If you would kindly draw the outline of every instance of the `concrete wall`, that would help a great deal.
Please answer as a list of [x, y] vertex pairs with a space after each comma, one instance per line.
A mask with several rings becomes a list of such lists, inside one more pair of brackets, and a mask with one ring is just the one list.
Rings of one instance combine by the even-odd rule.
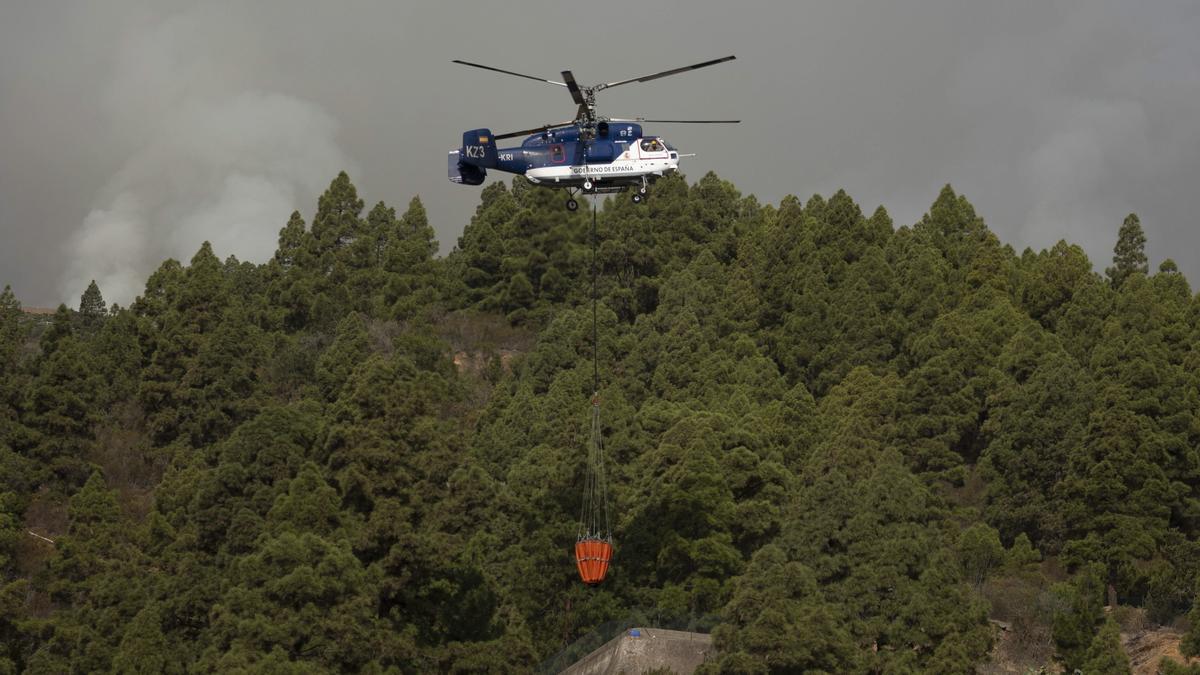
[[[615, 675], [622, 673], [633, 675], [656, 669], [667, 668], [680, 675], [689, 675], [713, 653], [711, 636], [706, 634], [651, 628], [639, 628], [626, 631], [563, 671], [563, 675]], [[632, 637], [634, 631], [640, 632], [640, 636]]]

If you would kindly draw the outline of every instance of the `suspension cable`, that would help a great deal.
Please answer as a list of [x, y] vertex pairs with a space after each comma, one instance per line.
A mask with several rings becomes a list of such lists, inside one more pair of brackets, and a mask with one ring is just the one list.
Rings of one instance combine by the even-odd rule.
[[599, 387], [598, 372], [598, 331], [597, 327], [598, 281], [597, 249], [598, 245], [597, 222], [597, 207], [593, 199], [593, 217], [591, 237], [592, 241], [592, 258], [591, 262], [592, 272], [593, 338], [593, 383], [594, 401], [598, 396]]
[[598, 364], [598, 250], [597, 207], [593, 201], [592, 246], [592, 266], [593, 352], [593, 385], [592, 410], [583, 502], [580, 523], [580, 538], [593, 538], [611, 540], [611, 529], [606, 478], [604, 470], [604, 457], [600, 410]]

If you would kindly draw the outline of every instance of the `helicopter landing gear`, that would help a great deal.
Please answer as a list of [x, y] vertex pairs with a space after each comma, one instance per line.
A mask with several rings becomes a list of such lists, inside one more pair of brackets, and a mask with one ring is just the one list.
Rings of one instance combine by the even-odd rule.
[[640, 204], [646, 200], [646, 190], [650, 183], [643, 174], [642, 181], [642, 186], [637, 188], [637, 192], [634, 192], [634, 204]]
[[637, 192], [632, 195], [632, 199], [633, 203], [638, 204], [642, 203], [647, 198], [648, 184], [647, 178], [643, 175], [641, 184]]
[[589, 180], [585, 180], [582, 185], [582, 187], [584, 191], [588, 191], [592, 189], [593, 185], [593, 183]]
[[576, 188], [564, 188], [568, 195], [568, 199], [566, 203], [566, 207], [569, 211], [573, 212], [577, 210], [579, 205], [574, 196], [580, 191]]

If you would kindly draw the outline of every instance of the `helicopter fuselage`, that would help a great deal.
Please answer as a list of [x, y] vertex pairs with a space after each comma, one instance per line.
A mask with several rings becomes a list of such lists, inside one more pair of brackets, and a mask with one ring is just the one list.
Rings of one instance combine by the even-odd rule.
[[452, 182], [476, 185], [482, 183], [488, 169], [521, 175], [531, 182], [543, 186], [587, 193], [622, 191], [632, 186], [644, 187], [665, 174], [678, 170], [680, 153], [659, 136], [644, 136], [640, 125], [631, 123], [600, 124], [595, 133], [582, 133], [579, 126], [552, 128], [527, 137], [519, 147], [497, 148], [490, 130], [482, 129], [465, 132], [463, 146], [448, 155], [448, 176]]

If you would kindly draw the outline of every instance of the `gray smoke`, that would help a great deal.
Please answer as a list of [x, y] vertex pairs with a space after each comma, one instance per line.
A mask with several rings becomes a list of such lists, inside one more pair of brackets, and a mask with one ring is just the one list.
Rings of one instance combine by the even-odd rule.
[[445, 152], [458, 146], [463, 130], [487, 126], [500, 133], [562, 119], [576, 108], [562, 88], [454, 65], [455, 57], [553, 79], [568, 67], [583, 84], [613, 81], [736, 53], [736, 62], [602, 92], [601, 114], [658, 118], [741, 118], [741, 126], [648, 125], [686, 152], [698, 152], [683, 168], [693, 182], [711, 170], [765, 202], [844, 189], [869, 212], [882, 203], [900, 226], [918, 221], [947, 181], [968, 198], [1001, 239], [1018, 249], [1049, 246], [1062, 237], [1083, 246], [1099, 271], [1109, 264], [1119, 225], [1130, 211], [1140, 215], [1152, 268], [1169, 255], [1195, 284], [1200, 280], [1200, 234], [1193, 205], [1200, 169], [1200, 4], [1192, 0], [1141, 3], [1083, 0], [964, 3], [958, 0], [744, 4], [703, 0], [612, 0], [604, 5], [380, 2], [122, 0], [3, 3], [0, 13], [0, 276], [25, 304], [76, 303], [89, 278], [97, 277], [106, 298], [128, 303], [163, 257], [189, 259], [203, 239], [212, 239], [219, 255], [262, 261], [293, 208], [310, 218], [317, 198], [338, 170], [346, 169], [369, 205], [380, 199], [402, 208], [414, 194], [421, 196], [444, 252], [452, 247], [477, 206], [480, 188], [453, 185], [445, 179]]
[[[94, 278], [108, 300], [126, 304], [139, 294], [149, 273], [168, 256], [187, 261], [205, 240], [210, 241], [219, 257], [234, 254], [244, 260], [263, 261], [275, 250], [277, 233], [292, 210], [309, 202], [348, 161], [335, 140], [338, 128], [334, 119], [315, 104], [286, 94], [244, 88], [229, 61], [254, 56], [245, 52], [252, 42], [227, 33], [234, 25], [225, 12], [202, 7], [168, 18], [125, 46], [105, 98], [105, 112], [112, 117], [114, 128], [137, 131], [136, 149], [96, 199], [93, 208], [67, 243], [68, 263], [60, 284], [61, 295], [68, 303]], [[212, 49], [217, 42], [229, 48]]]

